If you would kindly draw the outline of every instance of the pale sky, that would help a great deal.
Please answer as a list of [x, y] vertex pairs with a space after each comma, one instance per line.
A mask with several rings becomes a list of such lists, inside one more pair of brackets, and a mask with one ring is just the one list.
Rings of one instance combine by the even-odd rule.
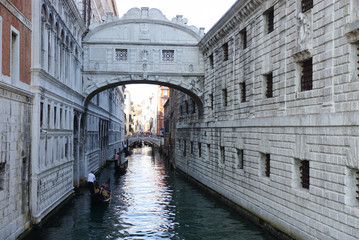
[[120, 18], [130, 9], [134, 7], [142, 8], [140, 7], [158, 8], [167, 18], [170, 22], [175, 15], [183, 15], [183, 18], [187, 18], [189, 26], [193, 25], [199, 28], [201, 27], [205, 27], [205, 32], [208, 32], [211, 27], [223, 16], [236, 1], [237, 0], [219, 0], [221, 1], [213, 0], [152, 0], [116, 0]]
[[[183, 15], [183, 17], [188, 19], [187, 25], [190, 26], [194, 25], [198, 28], [203, 27], [205, 28], [205, 33], [209, 31], [212, 26], [224, 15], [237, 0], [219, 0], [221, 1], [213, 0], [176, 0], [178, 1], [170, 0], [116, 0], [120, 18], [130, 9], [134, 7], [141, 8], [141, 7], [158, 8], [167, 18], [170, 22], [177, 15]], [[126, 85], [127, 89], [131, 92], [132, 96], [131, 100], [135, 102], [140, 101], [148, 96], [150, 92], [157, 90], [156, 85], [136, 84]]]

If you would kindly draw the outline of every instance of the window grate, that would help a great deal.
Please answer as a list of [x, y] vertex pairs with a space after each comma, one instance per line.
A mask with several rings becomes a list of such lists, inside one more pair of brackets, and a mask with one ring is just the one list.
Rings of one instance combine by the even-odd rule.
[[223, 61], [227, 61], [228, 59], [228, 43], [226, 43], [222, 45], [223, 55]]
[[270, 177], [270, 154], [265, 154], [265, 175], [268, 177]]
[[163, 50], [162, 53], [162, 61], [165, 62], [173, 62], [174, 60], [174, 50]]
[[303, 13], [311, 9], [312, 7], [313, 9], [313, 0], [302, 0], [302, 5], [301, 3], [302, 7], [302, 13]]
[[200, 159], [201, 157], [202, 151], [201, 147], [201, 143], [199, 141], [198, 143], [198, 155]]
[[242, 41], [242, 45], [243, 49], [247, 48], [247, 35], [246, 28], [244, 28], [244, 29], [240, 31], [240, 33]]
[[225, 164], [225, 147], [221, 146], [220, 148], [221, 152], [221, 163], [224, 164]]
[[309, 161], [305, 160], [303, 161], [301, 161], [301, 165], [300, 169], [301, 175], [301, 183], [303, 188], [309, 189], [310, 182], [309, 169]]
[[266, 77], [266, 87], [267, 85], [266, 93], [266, 97], [268, 98], [272, 98], [273, 96], [273, 74], [271, 73], [269, 74], [267, 74]]
[[357, 186], [356, 191], [357, 197], [355, 198], [359, 200], [359, 169], [357, 172], [356, 170], [357, 177], [356, 178], [357, 181], [356, 188]]
[[209, 57], [210, 68], [213, 69], [214, 67], [214, 58], [212, 53]]
[[244, 160], [243, 149], [237, 149], [237, 153], [238, 165], [239, 169], [243, 169], [244, 167]]
[[222, 89], [223, 104], [223, 106], [227, 106], [228, 105], [227, 96], [227, 89]]
[[303, 91], [312, 90], [313, 86], [313, 73], [312, 58], [311, 58], [303, 62], [302, 63], [302, 69], [301, 86], [301, 91]]
[[267, 29], [268, 33], [272, 32], [274, 29], [274, 7], [270, 8], [266, 13], [267, 17]]
[[245, 82], [241, 82], [240, 84], [241, 96], [241, 102], [246, 102], [246, 84]]
[[115, 57], [116, 61], [127, 61], [128, 52], [127, 49], [115, 49]]
[[357, 43], [357, 55], [356, 53], [357, 59], [356, 57], [357, 61], [356, 63], [357, 65], [357, 74], [358, 72], [357, 76], [359, 77], [359, 43]]
[[210, 99], [210, 107], [213, 111], [214, 103], [213, 98], [213, 94], [211, 94], [209, 95]]

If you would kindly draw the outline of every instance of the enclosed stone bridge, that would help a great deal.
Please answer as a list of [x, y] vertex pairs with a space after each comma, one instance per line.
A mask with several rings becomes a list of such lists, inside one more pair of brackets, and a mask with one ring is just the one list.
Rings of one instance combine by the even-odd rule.
[[140, 8], [132, 8], [120, 19], [111, 15], [104, 16], [103, 23], [95, 23], [90, 26], [90, 31], [83, 40], [84, 52], [83, 93], [86, 98], [85, 105], [99, 92], [119, 85], [143, 83], [161, 85], [180, 90], [191, 96], [198, 106], [199, 112], [203, 111], [203, 104], [204, 60], [198, 44], [204, 34], [203, 29], [199, 29], [193, 26], [187, 26], [187, 20], [179, 15], [169, 21], [159, 9]]
[[125, 138], [126, 141], [128, 145], [129, 146], [135, 142], [140, 141], [142, 141], [150, 143], [159, 147], [163, 146], [164, 142], [164, 141], [163, 137], [159, 136], [144, 134], [134, 134], [136, 135], [129, 136]]

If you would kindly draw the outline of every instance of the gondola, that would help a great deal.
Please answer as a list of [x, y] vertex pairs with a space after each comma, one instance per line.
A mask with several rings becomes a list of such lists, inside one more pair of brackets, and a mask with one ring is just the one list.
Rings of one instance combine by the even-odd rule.
[[111, 199], [111, 192], [110, 181], [110, 177], [107, 181], [100, 186], [95, 185], [94, 193], [92, 195], [92, 200], [99, 203], [109, 203]]
[[128, 160], [125, 161], [125, 162], [118, 165], [115, 165], [115, 169], [116, 173], [118, 173], [120, 175], [124, 175], [126, 173], [128, 166]]

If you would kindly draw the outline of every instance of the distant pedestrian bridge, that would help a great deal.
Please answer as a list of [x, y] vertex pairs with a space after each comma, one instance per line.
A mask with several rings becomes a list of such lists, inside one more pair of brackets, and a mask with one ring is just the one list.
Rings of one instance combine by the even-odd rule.
[[141, 141], [145, 142], [150, 143], [159, 147], [163, 146], [164, 142], [164, 138], [161, 136], [145, 134], [146, 133], [140, 133], [130, 136], [126, 137], [125, 139], [129, 147], [130, 146], [136, 142]]
[[204, 35], [204, 29], [199, 29], [193, 26], [187, 26], [187, 20], [178, 14], [170, 22], [160, 10], [153, 8], [132, 8], [120, 19], [112, 15], [105, 16], [102, 23], [95, 23], [91, 24], [89, 33], [84, 38], [83, 43], [84, 49], [83, 94], [85, 98], [85, 105], [90, 101], [92, 97], [103, 90], [121, 85], [142, 83], [161, 85], [176, 89], [186, 93], [196, 102], [200, 115], [203, 111], [204, 58], [198, 44]]

